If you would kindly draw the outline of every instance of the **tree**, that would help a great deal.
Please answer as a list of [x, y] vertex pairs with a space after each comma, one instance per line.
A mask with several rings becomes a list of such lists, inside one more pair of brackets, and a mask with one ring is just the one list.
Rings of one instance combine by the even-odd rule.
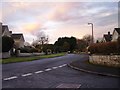
[[14, 40], [10, 37], [6, 36], [3, 36], [2, 39], [2, 52], [7, 52], [12, 48], [14, 44]]
[[74, 49], [76, 49], [77, 43], [77, 41], [75, 37], [71, 37], [69, 40], [70, 48], [70, 52], [73, 52]]
[[52, 54], [53, 52], [54, 48], [53, 50], [54, 46], [53, 44], [44, 44], [43, 49], [43, 50], [47, 56], [49, 50], [50, 51], [51, 51]]
[[63, 38], [58, 38], [58, 40], [54, 43], [56, 50], [59, 50], [55, 52], [61, 52], [69, 50], [71, 52], [73, 52], [74, 49], [76, 49], [76, 44], [77, 46], [76, 39], [75, 37], [61, 37]]
[[84, 51], [86, 47], [86, 42], [82, 39], [77, 39], [77, 49], [80, 51]]
[[49, 42], [48, 38], [47, 34], [46, 36], [44, 32], [40, 31], [41, 32], [37, 33], [37, 39], [38, 43], [44, 45], [44, 44], [48, 44], [48, 40]]
[[92, 42], [92, 36], [90, 35], [86, 35], [84, 36], [83, 37], [84, 42], [85, 41], [87, 46], [89, 46]]
[[30, 46], [30, 43], [29, 42], [25, 42], [24, 45], [25, 46]]
[[64, 42], [63, 45], [63, 51], [68, 51], [70, 48], [70, 44], [68, 42]]
[[48, 36], [42, 31], [41, 31], [36, 34], [37, 38], [38, 39], [34, 41], [33, 40], [32, 45], [38, 49], [40, 50], [38, 51], [43, 51], [43, 49], [44, 45], [48, 44], [49, 40]]
[[96, 43], [99, 43], [99, 40], [97, 40]]
[[117, 41], [118, 43], [118, 52], [120, 55], [120, 37], [119, 36]]

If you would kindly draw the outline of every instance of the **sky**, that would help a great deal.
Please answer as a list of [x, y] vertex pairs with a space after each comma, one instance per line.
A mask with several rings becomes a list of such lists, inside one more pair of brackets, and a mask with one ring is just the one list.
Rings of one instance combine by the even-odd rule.
[[107, 31], [113, 32], [114, 28], [117, 28], [118, 26], [118, 2], [37, 2], [39, 1], [33, 2], [20, 2], [20, 0], [16, 2], [12, 1], [13, 2], [7, 1], [5, 0], [4, 2], [0, 3], [1, 6], [2, 4], [2, 12], [0, 20], [3, 24], [8, 25], [10, 31], [11, 31], [14, 33], [23, 33], [26, 42], [32, 43], [33, 41], [37, 39], [37, 34], [42, 31], [43, 32], [49, 37], [49, 43], [53, 43], [52, 44], [60, 37], [69, 37], [73, 36], [79, 39], [81, 39], [84, 35], [89, 34], [91, 34], [91, 26], [88, 25], [89, 22], [94, 24], [94, 38], [96, 39], [101, 38], [104, 36], [102, 35], [109, 32]]

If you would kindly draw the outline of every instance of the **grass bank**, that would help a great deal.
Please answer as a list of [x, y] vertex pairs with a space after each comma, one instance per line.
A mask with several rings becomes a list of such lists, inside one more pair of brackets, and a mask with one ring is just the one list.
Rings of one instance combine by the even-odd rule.
[[66, 54], [64, 53], [58, 53], [58, 54], [44, 55], [38, 56], [24, 57], [12, 57], [5, 59], [0, 60], [0, 64], [2, 60], [2, 64], [12, 63], [21, 62], [32, 61], [46, 58], [52, 58], [56, 57], [63, 56]]

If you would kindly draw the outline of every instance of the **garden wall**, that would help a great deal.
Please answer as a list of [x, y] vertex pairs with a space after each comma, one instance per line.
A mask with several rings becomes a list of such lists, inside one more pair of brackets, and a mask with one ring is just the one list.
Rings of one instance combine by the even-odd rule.
[[120, 67], [120, 55], [91, 55], [93, 56], [89, 56], [89, 61], [90, 63], [102, 65], [116, 67]]
[[44, 55], [44, 53], [19, 53], [18, 56], [22, 57], [31, 56], [35, 56]]

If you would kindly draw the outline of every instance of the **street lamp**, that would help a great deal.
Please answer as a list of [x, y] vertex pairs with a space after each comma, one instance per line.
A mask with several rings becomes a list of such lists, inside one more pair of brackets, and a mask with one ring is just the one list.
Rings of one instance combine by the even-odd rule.
[[93, 30], [93, 23], [89, 23], [87, 24], [92, 26], [92, 44], [94, 41]]

